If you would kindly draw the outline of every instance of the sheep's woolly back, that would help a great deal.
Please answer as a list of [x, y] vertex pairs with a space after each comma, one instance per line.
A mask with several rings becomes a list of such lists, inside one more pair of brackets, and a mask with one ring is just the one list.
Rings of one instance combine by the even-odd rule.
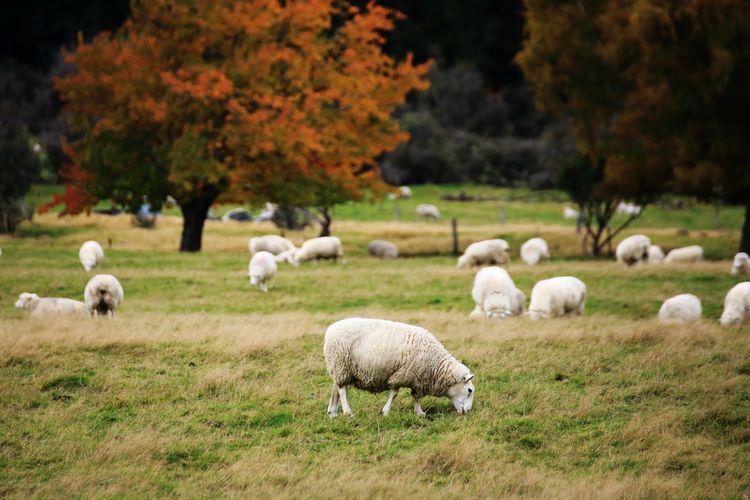
[[301, 247], [294, 253], [294, 260], [299, 261], [306, 261], [320, 259], [337, 259], [343, 257], [344, 253], [341, 241], [338, 237], [328, 236], [330, 237], [323, 237], [315, 238], [305, 241]]
[[104, 315], [109, 314], [113, 315], [115, 310], [120, 306], [124, 299], [124, 291], [118, 280], [114, 276], [107, 274], [99, 274], [90, 279], [85, 288], [84, 295], [85, 303], [91, 315]]
[[84, 313], [86, 309], [84, 303], [76, 300], [65, 298], [54, 298], [56, 297], [40, 298], [36, 293], [23, 293], [19, 295], [19, 299], [15, 304], [16, 308], [25, 310], [29, 316], [37, 317], [51, 315], [57, 315], [80, 314]]
[[104, 252], [101, 246], [97, 241], [90, 240], [83, 243], [79, 251], [79, 259], [85, 270], [90, 271], [104, 260]]
[[651, 246], [651, 241], [646, 235], [634, 235], [626, 238], [616, 247], [616, 258], [618, 262], [623, 262], [630, 266], [647, 260], [649, 247]]
[[283, 237], [276, 235], [266, 235], [258, 237], [254, 237], [250, 239], [248, 245], [251, 255], [254, 255], [261, 251], [266, 251], [274, 255], [278, 255], [284, 252], [296, 249], [295, 245], [289, 240]]
[[504, 317], [518, 313], [519, 308], [523, 309], [523, 303], [519, 304], [518, 290], [509, 274], [504, 269], [494, 266], [484, 268], [477, 272], [472, 290], [472, 298], [477, 308], [490, 317]]
[[750, 323], [750, 281], [746, 281], [738, 284], [731, 289], [727, 294], [724, 301], [724, 308], [719, 322], [723, 325]]
[[662, 249], [657, 245], [650, 245], [648, 249], [648, 255], [647, 260], [649, 264], [654, 264], [663, 262], [665, 256]]
[[660, 308], [658, 316], [661, 323], [686, 323], [696, 321], [701, 318], [702, 310], [700, 299], [696, 296], [691, 294], [682, 294], [666, 299]]
[[539, 281], [532, 289], [529, 307], [529, 315], [533, 319], [547, 318], [561, 316], [568, 314], [579, 314], [583, 312], [587, 292], [585, 284], [577, 278], [566, 276], [564, 277], [556, 277]]
[[438, 208], [434, 205], [430, 204], [418, 204], [415, 211], [418, 216], [423, 217], [435, 219], [440, 219], [440, 212]]
[[673, 250], [668, 253], [664, 260], [664, 264], [677, 263], [693, 263], [702, 261], [704, 257], [704, 252], [701, 246], [695, 245], [679, 248]]
[[432, 334], [425, 329], [411, 325], [378, 319], [350, 318], [333, 323], [325, 332], [324, 354], [328, 369], [334, 383], [341, 387], [352, 386], [372, 392], [378, 392], [393, 388], [408, 387], [419, 397], [426, 395], [443, 396], [451, 386], [460, 382], [470, 373], [467, 367], [454, 358]]
[[536, 237], [528, 240], [521, 246], [520, 253], [522, 260], [529, 265], [537, 265], [541, 259], [550, 257], [547, 243], [544, 239]]
[[506, 240], [500, 239], [493, 239], [491, 240], [485, 240], [473, 243], [467, 247], [463, 255], [458, 258], [457, 267], [461, 268], [469, 266], [482, 265], [486, 264], [490, 265], [495, 264], [501, 265], [509, 263], [509, 252], [510, 248]]
[[398, 254], [397, 246], [391, 242], [383, 240], [373, 240], [368, 245], [368, 252], [370, 256], [387, 259], [392, 259], [397, 258]]
[[732, 274], [750, 274], [750, 257], [747, 253], [743, 252], [738, 252], [733, 259]]

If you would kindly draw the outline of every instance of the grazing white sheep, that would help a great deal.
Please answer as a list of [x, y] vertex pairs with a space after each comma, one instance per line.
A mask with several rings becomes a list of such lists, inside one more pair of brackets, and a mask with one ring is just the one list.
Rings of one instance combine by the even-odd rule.
[[637, 215], [641, 212], [642, 208], [640, 206], [626, 202], [621, 201], [616, 208], [616, 213], [621, 215], [625, 215], [632, 216]]
[[335, 261], [344, 256], [341, 240], [337, 237], [328, 236], [315, 238], [305, 241], [301, 247], [288, 256], [292, 264], [296, 266], [301, 262], [322, 260], [323, 259], [330, 259]]
[[750, 257], [747, 253], [743, 252], [738, 252], [735, 256], [733, 260], [733, 264], [731, 272], [733, 274], [750, 274]]
[[402, 199], [410, 199], [412, 196], [412, 192], [409, 186], [400, 186], [398, 189], [398, 197]]
[[104, 260], [104, 252], [101, 246], [97, 241], [90, 240], [83, 243], [79, 251], [79, 259], [84, 268], [88, 272], [91, 270]]
[[727, 294], [724, 301], [724, 308], [720, 320], [720, 324], [725, 325], [733, 325], [750, 323], [750, 282], [746, 281], [735, 285]]
[[470, 317], [485, 316], [491, 318], [502, 318], [513, 315], [522, 315], [525, 303], [525, 296], [515, 285], [508, 273], [504, 269], [494, 266], [483, 268], [477, 272], [471, 294], [475, 304], [474, 310], [470, 313]]
[[533, 319], [544, 319], [571, 314], [579, 315], [583, 312], [587, 293], [585, 284], [580, 280], [574, 277], [555, 277], [537, 282], [532, 290], [529, 308], [529, 316]]
[[528, 265], [537, 265], [541, 259], [550, 257], [547, 242], [543, 239], [538, 237], [530, 239], [523, 244], [520, 250], [521, 259]]
[[702, 310], [700, 299], [694, 295], [690, 294], [681, 294], [665, 300], [659, 311], [658, 316], [660, 323], [687, 323], [697, 321], [701, 318]]
[[326, 331], [323, 350], [328, 372], [334, 382], [328, 408], [328, 416], [337, 416], [339, 399], [345, 415], [352, 416], [352, 410], [347, 401], [346, 390], [348, 386], [375, 393], [390, 390], [389, 397], [382, 411], [384, 415], [388, 415], [393, 401], [401, 387], [409, 388], [414, 399], [414, 412], [420, 416], [426, 416], [420, 405], [420, 399], [425, 396], [448, 396], [457, 412], [465, 414], [472, 408], [474, 393], [473, 376], [468, 368], [453, 357], [431, 333], [420, 327], [380, 319], [350, 318], [333, 323]]
[[480, 266], [486, 264], [490, 265], [497, 264], [501, 265], [506, 264], [511, 260], [509, 254], [510, 248], [506, 240], [500, 239], [493, 239], [476, 242], [468, 246], [462, 256], [458, 257], [457, 268], [463, 268], [469, 266]]
[[655, 264], [663, 262], [664, 258], [664, 254], [662, 249], [657, 245], [650, 245], [648, 249], [648, 253], [647, 262], [650, 264]]
[[697, 245], [693, 245], [686, 247], [678, 248], [673, 250], [668, 253], [664, 260], [664, 264], [677, 263], [694, 263], [702, 261], [704, 258], [704, 253], [702, 247]]
[[295, 250], [296, 246], [289, 240], [283, 237], [276, 235], [265, 235], [262, 236], [250, 238], [248, 245], [249, 250], [252, 256], [261, 251], [266, 251], [274, 255], [278, 255], [289, 250]]
[[419, 204], [416, 208], [416, 212], [417, 216], [427, 219], [436, 220], [440, 218], [440, 212], [436, 206], [431, 204]]
[[373, 240], [368, 245], [368, 252], [370, 256], [385, 259], [394, 259], [398, 257], [398, 252], [396, 244], [383, 240]]
[[267, 251], [261, 250], [253, 255], [248, 266], [248, 272], [250, 280], [250, 285], [259, 287], [262, 292], [267, 292], [270, 283], [277, 271], [277, 264], [274, 255]]
[[100, 274], [92, 277], [87, 284], [84, 291], [84, 297], [86, 306], [90, 315], [96, 317], [99, 315], [106, 315], [113, 319], [115, 310], [121, 305], [124, 299], [124, 291], [118, 280], [114, 276], [107, 274]]
[[29, 316], [38, 317], [50, 315], [86, 314], [86, 307], [84, 303], [76, 300], [65, 298], [41, 298], [35, 293], [20, 293], [18, 301], [14, 302], [17, 309], [23, 309], [27, 312]]
[[563, 215], [564, 219], [569, 220], [574, 220], [578, 219], [579, 215], [579, 212], [575, 209], [571, 207], [567, 206], [566, 205], [563, 209]]
[[648, 259], [648, 251], [651, 245], [650, 239], [644, 235], [634, 235], [626, 238], [619, 243], [616, 249], [616, 261], [623, 262], [629, 266], [639, 265]]

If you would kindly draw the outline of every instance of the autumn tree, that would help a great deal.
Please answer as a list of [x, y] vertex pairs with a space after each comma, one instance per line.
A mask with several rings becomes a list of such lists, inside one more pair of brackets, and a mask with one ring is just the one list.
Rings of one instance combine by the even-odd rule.
[[56, 201], [67, 201], [66, 213], [74, 213], [91, 204], [79, 202], [84, 195], [90, 200], [109, 199], [135, 209], [143, 194], [156, 201], [172, 194], [179, 203], [184, 220], [180, 251], [200, 251], [203, 225], [208, 209], [218, 199], [272, 200], [281, 204], [319, 207], [324, 217], [335, 203], [362, 197], [366, 187], [378, 190], [380, 182], [374, 158], [408, 138], [390, 115], [412, 89], [425, 88], [426, 65], [414, 65], [410, 57], [399, 64], [383, 52], [384, 33], [392, 29], [399, 14], [372, 2], [363, 10], [339, 1], [219, 0], [157, 0], [146, 2], [133, 0], [131, 17], [115, 34], [103, 33], [89, 43], [81, 42], [66, 58], [77, 67], [75, 72], [58, 80], [55, 85], [83, 138], [71, 144], [72, 154], [67, 192]]

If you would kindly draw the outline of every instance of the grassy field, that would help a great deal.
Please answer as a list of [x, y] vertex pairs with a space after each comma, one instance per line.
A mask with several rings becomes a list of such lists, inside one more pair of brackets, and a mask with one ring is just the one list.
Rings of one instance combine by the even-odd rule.
[[[681, 210], [651, 207], [630, 233], [641, 230], [667, 249], [695, 242], [704, 246], [711, 260], [698, 266], [654, 266], [628, 270], [611, 261], [582, 259], [575, 229], [559, 217], [563, 203], [552, 194], [533, 201], [534, 194], [486, 188], [417, 186], [414, 200], [400, 201], [401, 223], [392, 222], [394, 201], [338, 207], [334, 232], [344, 240], [347, 264], [282, 266], [268, 295], [247, 286], [247, 237], [274, 231], [264, 224], [208, 222], [202, 255], [177, 254], [180, 220], [166, 216], [155, 231], [132, 228], [125, 217], [96, 216], [61, 219], [46, 214], [21, 227], [20, 238], [0, 238], [0, 433], [0, 493], [4, 496], [129, 496], [380, 497], [389, 495], [503, 497], [743, 497], [750, 489], [750, 327], [720, 328], [717, 322], [725, 292], [741, 279], [729, 274], [729, 260], [737, 247], [740, 210], [722, 208], [721, 230], [714, 230], [714, 208], [697, 205]], [[405, 321], [427, 327], [476, 374], [477, 397], [470, 415], [456, 415], [447, 399], [425, 398], [426, 420], [413, 416], [407, 391], [401, 391], [388, 418], [379, 413], [387, 395], [349, 391], [356, 418], [329, 420], [325, 413], [330, 386], [322, 355], [322, 336], [329, 323], [357, 314]], [[462, 245], [496, 235], [508, 239], [515, 254], [507, 270], [527, 296], [536, 280], [556, 275], [575, 275], [586, 281], [590, 294], [584, 317], [543, 322], [519, 318], [496, 321], [470, 320], [472, 271], [455, 269], [447, 222], [418, 223], [411, 214], [418, 202], [437, 202], [444, 214], [458, 216]], [[127, 296], [114, 321], [30, 320], [11, 307], [21, 291], [80, 298], [88, 276], [77, 261], [78, 245], [91, 237], [103, 243], [108, 256], [100, 271], [117, 275]], [[703, 301], [704, 321], [678, 328], [660, 325], [654, 319], [662, 300], [677, 293], [695, 293]], [[549, 240], [554, 259], [537, 267], [525, 267], [516, 256], [521, 241], [537, 234]], [[393, 262], [379, 262], [365, 256], [366, 243], [373, 238], [393, 239], [407, 257]], [[485, 202], [451, 203], [438, 200], [440, 195], [462, 189], [505, 199]], [[297, 243], [315, 234], [313, 229], [288, 235]], [[500, 205], [506, 207], [506, 224], [496, 221]]]

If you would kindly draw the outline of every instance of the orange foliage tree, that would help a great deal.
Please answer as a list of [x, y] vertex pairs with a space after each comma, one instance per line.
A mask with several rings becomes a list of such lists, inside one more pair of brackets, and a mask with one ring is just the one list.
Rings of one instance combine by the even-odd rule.
[[374, 158], [409, 138], [390, 115], [411, 90], [425, 88], [427, 64], [414, 65], [410, 57], [399, 64], [383, 52], [383, 33], [393, 29], [399, 13], [370, 2], [364, 10], [334, 0], [191, 0], [133, 1], [131, 18], [114, 34], [104, 33], [65, 56], [77, 69], [54, 83], [83, 138], [71, 144], [70, 184], [64, 201], [69, 214], [80, 211], [93, 200], [108, 199], [135, 209], [144, 195], [162, 201], [169, 193], [177, 199], [184, 218], [180, 251], [200, 251], [203, 223], [210, 206], [218, 199], [269, 199], [278, 203], [319, 207], [326, 216], [331, 205], [362, 197], [365, 189], [382, 189]]

